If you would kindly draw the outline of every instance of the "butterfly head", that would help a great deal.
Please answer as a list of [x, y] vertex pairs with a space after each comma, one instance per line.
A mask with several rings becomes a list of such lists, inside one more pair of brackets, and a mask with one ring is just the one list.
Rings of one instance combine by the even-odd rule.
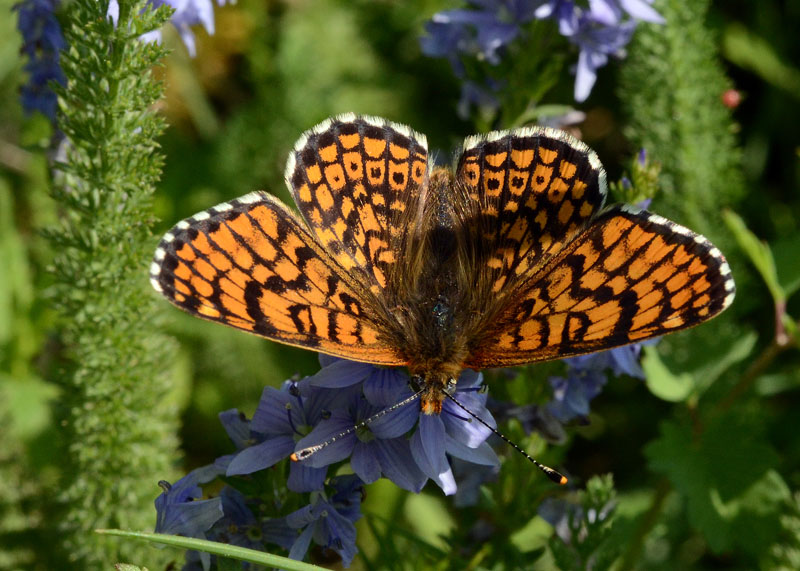
[[415, 390], [422, 392], [420, 399], [420, 403], [423, 414], [432, 415], [437, 415], [441, 413], [444, 400], [450, 395], [455, 394], [457, 387], [457, 377], [449, 374], [435, 373], [430, 373], [422, 375], [412, 375], [412, 384]]

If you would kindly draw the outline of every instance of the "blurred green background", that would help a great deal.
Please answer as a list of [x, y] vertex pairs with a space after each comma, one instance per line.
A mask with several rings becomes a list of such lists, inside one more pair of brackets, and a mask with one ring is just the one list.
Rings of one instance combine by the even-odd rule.
[[[456, 115], [460, 85], [445, 60], [425, 57], [418, 46], [424, 23], [440, 10], [461, 6], [458, 2], [369, 0], [239, 0], [237, 4], [216, 9], [216, 34], [198, 30], [198, 57], [191, 59], [173, 29], [166, 29], [163, 40], [171, 52], [158, 72], [167, 89], [159, 108], [169, 126], [160, 142], [167, 162], [155, 198], [154, 248], [160, 234], [182, 218], [259, 188], [291, 202], [282, 176], [287, 154], [303, 131], [336, 113], [353, 112], [382, 116], [426, 134], [432, 151], [447, 162], [464, 137], [477, 131], [476, 123]], [[0, 375], [3, 442], [0, 460], [5, 467], [25, 461], [42, 483], [38, 490], [58, 488], [58, 402], [62, 388], [52, 381], [64, 364], [49, 294], [53, 249], [40, 232], [57, 221], [60, 212], [48, 195], [48, 124], [41, 116], [25, 117], [17, 99], [24, 76], [11, 0], [0, 0], [0, 211]], [[782, 286], [793, 292], [800, 277], [800, 40], [800, 2], [712, 2], [707, 20], [723, 67], [742, 102], [732, 109], [734, 136], [741, 150], [743, 190], [738, 204], [730, 204], [755, 236], [771, 245]], [[318, 371], [317, 355], [275, 344], [187, 316], [163, 302], [169, 333], [181, 342], [174, 357], [175, 399], [180, 406], [183, 461], [176, 475], [231, 451], [230, 443], [218, 424], [217, 413], [234, 407], [251, 415], [265, 385]], [[675, 413], [676, 403], [656, 398], [640, 380], [616, 379], [592, 404], [591, 424], [571, 427], [561, 462], [579, 482], [612, 471], [625, 513], [641, 516], [664, 479], [650, 470], [642, 448], [659, 437], [659, 420], [692, 412]], [[775, 310], [768, 290], [747, 253], [728, 227], [716, 226], [713, 237], [731, 261], [740, 292], [725, 325], [709, 339], [698, 333], [697, 344], [665, 341], [662, 351], [673, 372], [694, 368], [691, 348], [751, 340], [730, 378], [758, 366], [775, 335]], [[765, 361], [737, 401], [762, 426], [765, 440], [778, 455], [777, 469], [790, 489], [800, 489], [800, 362], [796, 344]], [[635, 568], [744, 569], [765, 561], [732, 547], [717, 553], [687, 524], [680, 497], [668, 496], [661, 526], [649, 531], [645, 556]], [[630, 119], [619, 97], [623, 61], [601, 69], [592, 96], [579, 107], [587, 116], [579, 127], [582, 138], [597, 151], [612, 180], [619, 180], [638, 148], [629, 136]], [[459, 514], [430, 483], [424, 496], [403, 499], [407, 527], [447, 551], [447, 543], [435, 535], [457, 524]], [[398, 493], [383, 481], [372, 488], [363, 510], [379, 514]], [[26, 497], [27, 481], [4, 481], [0, 501], [9, 507]], [[5, 530], [39, 525], [46, 509], [7, 524]], [[656, 198], [651, 209], [686, 223], [677, 208]], [[362, 521], [361, 549], [373, 554], [379, 551]], [[493, 395], [503, 396], [516, 390], [497, 381], [490, 384]], [[787, 315], [800, 315], [800, 299], [788, 298]], [[732, 379], [716, 396], [721, 402], [737, 387]], [[546, 537], [550, 528], [539, 521], [529, 533]], [[175, 474], [157, 474], [141, 485], [154, 487], [157, 479]], [[543, 381], [544, 373], [531, 373], [525, 378]], [[741, 458], [743, 462], [759, 464], [761, 457]], [[357, 559], [354, 568], [369, 568]], [[142, 267], [144, 288], [148, 268]]]

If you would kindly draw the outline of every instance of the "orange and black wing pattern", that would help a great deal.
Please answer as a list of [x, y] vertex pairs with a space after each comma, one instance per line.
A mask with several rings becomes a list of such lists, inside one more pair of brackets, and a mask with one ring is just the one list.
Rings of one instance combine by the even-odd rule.
[[278, 200], [264, 193], [256, 192], [219, 205], [180, 222], [163, 237], [156, 251], [150, 274], [152, 286], [175, 305], [197, 316], [250, 332], [276, 341], [354, 360], [387, 365], [404, 365], [395, 350], [382, 339], [380, 322], [369, 306], [369, 297], [360, 284], [348, 279], [347, 273], [329, 256], [297, 218]]
[[631, 206], [616, 206], [599, 215], [584, 231], [532, 275], [499, 316], [492, 330], [483, 331], [464, 366], [475, 368], [506, 366], [560, 358], [607, 349], [647, 339], [696, 325], [721, 312], [733, 301], [735, 289], [729, 266], [718, 249], [703, 237], [659, 216]]
[[529, 277], [587, 227], [604, 202], [606, 195], [606, 175], [595, 153], [579, 141], [565, 132], [543, 127], [533, 127], [467, 138], [456, 168], [456, 179], [467, 188], [475, 209], [480, 213], [481, 233], [476, 240], [486, 245], [485, 260], [477, 270], [481, 275], [479, 281], [491, 283], [491, 291], [495, 296], [509, 290]]
[[428, 178], [427, 145], [425, 137], [404, 126], [374, 117], [344, 115], [327, 120], [303, 135], [290, 155], [286, 170], [286, 179], [300, 212], [318, 241], [346, 271], [359, 276], [374, 295], [381, 296], [392, 268], [405, 248], [420, 211], [421, 192]]

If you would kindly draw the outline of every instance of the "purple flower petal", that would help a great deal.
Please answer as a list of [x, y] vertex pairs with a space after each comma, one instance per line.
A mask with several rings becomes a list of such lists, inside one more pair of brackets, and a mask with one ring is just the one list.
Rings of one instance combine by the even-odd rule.
[[594, 67], [590, 65], [590, 56], [587, 52], [582, 50], [579, 54], [578, 64], [576, 70], [576, 77], [574, 89], [574, 97], [576, 101], [581, 102], [585, 101], [588, 97], [596, 81], [596, 72]]
[[221, 474], [218, 468], [212, 464], [192, 471], [172, 485], [164, 483], [166, 490], [156, 498], [155, 505], [157, 512], [156, 532], [194, 537], [205, 538], [205, 532], [211, 528], [213, 524], [223, 516], [221, 500], [217, 498], [206, 500], [201, 500], [203, 493], [199, 484], [210, 482]]
[[237, 454], [228, 466], [227, 475], [234, 475], [249, 474], [267, 468], [288, 457], [294, 450], [295, 444], [293, 438], [286, 436], [280, 436], [268, 439], [261, 443], [244, 449]]
[[398, 438], [389, 440], [377, 440], [371, 443], [371, 451], [380, 465], [382, 473], [399, 487], [417, 493], [421, 491], [428, 478], [417, 465], [411, 452], [410, 444], [408, 440]]
[[289, 477], [287, 483], [288, 489], [294, 492], [301, 493], [306, 493], [322, 489], [327, 475], [327, 466], [322, 468], [316, 468], [307, 465], [303, 462], [291, 462]]
[[446, 435], [445, 440], [445, 446], [448, 454], [456, 457], [471, 463], [486, 466], [499, 466], [499, 459], [494, 451], [489, 444], [485, 442], [475, 448], [470, 447], [465, 445], [461, 442]]
[[361, 382], [371, 374], [375, 368], [374, 365], [341, 359], [337, 359], [324, 367], [316, 374], [308, 378], [308, 381], [312, 386], [337, 389], [351, 386]]
[[373, 369], [364, 382], [363, 387], [363, 394], [370, 403], [376, 406], [383, 407], [390, 406], [413, 394], [408, 386], [409, 378], [398, 369], [394, 369], [373, 367]]
[[301, 462], [305, 465], [320, 468], [345, 459], [351, 454], [357, 439], [355, 432], [351, 433], [346, 436], [340, 436], [346, 431], [354, 426], [354, 421], [352, 417], [347, 411], [339, 409], [333, 412], [330, 418], [320, 421], [314, 429], [305, 437], [299, 440], [295, 447], [295, 451], [329, 442], [325, 447], [316, 452], [308, 458]]
[[[299, 535], [292, 546], [288, 555], [289, 559], [302, 560], [307, 552], [314, 534], [314, 526], [309, 526]], [[311, 506], [307, 506], [310, 512]]]
[[648, 2], [645, 0], [618, 0], [623, 9], [635, 19], [654, 23], [663, 24], [667, 21], [654, 9], [650, 5], [652, 1]]
[[[395, 438], [403, 435], [412, 429], [420, 415], [420, 411], [418, 401], [413, 401], [371, 422], [368, 427], [369, 431], [378, 438], [383, 439]], [[371, 411], [378, 412], [373, 407], [369, 407]], [[359, 419], [363, 420], [363, 416]]]
[[374, 443], [357, 442], [354, 448], [350, 462], [353, 471], [367, 484], [377, 481], [381, 476], [381, 466], [377, 456], [373, 454], [371, 449]]
[[241, 450], [252, 443], [250, 431], [250, 423], [238, 409], [230, 409], [219, 413], [218, 416], [223, 427], [236, 448]]
[[254, 413], [251, 423], [251, 430], [260, 434], [269, 435], [284, 434], [289, 435], [294, 433], [293, 427], [290, 415], [299, 423], [300, 419], [299, 413], [292, 410], [295, 406], [301, 410], [302, 402], [297, 398], [287, 392], [270, 387], [265, 387], [258, 405]]
[[618, 24], [622, 16], [621, 11], [614, 1], [610, 0], [589, 0], [589, 5], [592, 18], [597, 22], [607, 26], [612, 26]]
[[445, 440], [444, 424], [439, 416], [431, 415], [420, 415], [419, 427], [412, 437], [411, 444], [411, 450], [413, 458], [423, 473], [436, 482], [442, 489], [446, 495], [453, 495], [456, 490], [456, 483], [446, 457], [444, 444]]

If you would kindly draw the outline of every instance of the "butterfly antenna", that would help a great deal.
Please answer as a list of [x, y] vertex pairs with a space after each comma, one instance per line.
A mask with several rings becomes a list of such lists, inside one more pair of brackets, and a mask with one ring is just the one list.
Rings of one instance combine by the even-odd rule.
[[445, 392], [444, 395], [457, 405], [461, 409], [488, 429], [493, 433], [520, 453], [538, 468], [552, 481], [557, 484], [563, 485], [569, 481], [566, 477], [557, 471], [547, 466], [542, 464], [532, 457], [518, 445], [485, 421], [461, 403], [452, 395]]
[[420, 390], [409, 397], [387, 408], [382, 410], [342, 432], [317, 445], [304, 448], [291, 454], [290, 459], [295, 462], [307, 460], [311, 456], [326, 447], [368, 425], [378, 419], [418, 399], [423, 392]]

